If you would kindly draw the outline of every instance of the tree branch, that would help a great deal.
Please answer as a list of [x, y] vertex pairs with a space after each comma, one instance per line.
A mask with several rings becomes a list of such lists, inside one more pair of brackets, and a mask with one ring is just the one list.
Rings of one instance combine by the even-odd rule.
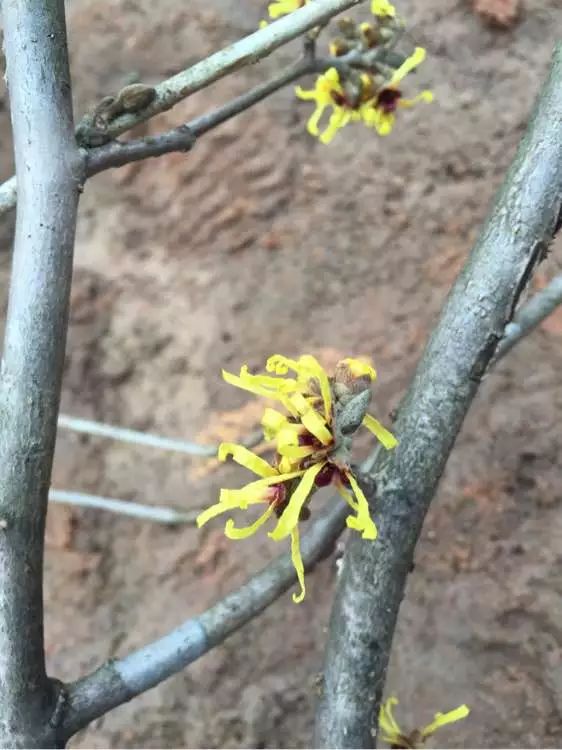
[[562, 46], [558, 46], [547, 81], [527, 132], [487, 222], [466, 265], [451, 292], [400, 409], [395, 429], [401, 443], [394, 451], [378, 455], [373, 473], [378, 485], [377, 498], [371, 497], [380, 534], [376, 544], [353, 537], [346, 553], [332, 615], [325, 662], [324, 687], [316, 722], [315, 747], [346, 748], [371, 747], [376, 739], [378, 713], [397, 616], [422, 523], [456, 437], [484, 373], [525, 286], [538, 262], [543, 258], [557, 226], [561, 211], [562, 191], [562, 167], [560, 129], [562, 114]]
[[251, 64], [255, 64], [278, 48], [303, 34], [310, 29], [327, 22], [335, 15], [361, 3], [366, 0], [317, 0], [240, 40], [159, 84], [156, 88], [156, 94], [151, 104], [139, 112], [125, 114], [110, 122], [104, 135], [109, 140], [158, 114], [168, 110], [180, 101], [227, 75]]
[[[145, 432], [123, 428], [95, 421], [71, 417], [60, 413], [57, 426], [78, 432], [158, 449], [209, 458], [216, 457], [219, 448], [219, 444], [204, 445], [160, 436]], [[263, 431], [259, 429], [249, 434], [241, 443], [247, 447], [252, 447], [258, 444], [263, 438]]]
[[195, 524], [197, 517], [204, 508], [185, 510], [168, 506], [154, 506], [128, 501], [77, 492], [51, 489], [49, 491], [49, 502], [103, 510], [118, 514], [169, 525]]
[[[122, 659], [109, 661], [93, 673], [68, 686], [66, 709], [63, 720], [63, 735], [66, 740], [95, 719], [153, 687], [184, 668], [222, 642], [229, 636], [260, 613], [291, 586], [296, 578], [289, 553], [284, 553], [241, 587], [198, 617], [187, 621], [169, 634]], [[311, 528], [302, 538], [302, 551], [305, 568], [309, 570], [329, 553], [343, 528], [348, 511], [339, 499]]]
[[259, 85], [206, 115], [201, 116], [181, 126], [166, 133], [122, 143], [112, 142], [100, 147], [86, 150], [86, 172], [89, 177], [110, 168], [119, 167], [130, 162], [157, 156], [174, 151], [187, 151], [194, 145], [196, 138], [258, 103], [289, 83], [314, 70], [315, 66], [314, 61], [301, 60], [288, 68], [274, 78]]
[[79, 157], [74, 135], [63, 0], [5, 0], [2, 5], [5, 50], [16, 167], [20, 193], [0, 382], [0, 520], [0, 568], [2, 575], [0, 598], [0, 745], [4, 747], [45, 747], [57, 742], [50, 721], [58, 693], [45, 674], [42, 591], [44, 526], [53, 455], [65, 345], [74, 237], [78, 199]]
[[548, 285], [534, 295], [521, 309], [517, 311], [512, 321], [506, 326], [504, 338], [499, 343], [494, 359], [494, 364], [507, 353], [523, 338], [527, 335], [552, 313], [556, 307], [562, 304], [562, 273], [553, 279]]

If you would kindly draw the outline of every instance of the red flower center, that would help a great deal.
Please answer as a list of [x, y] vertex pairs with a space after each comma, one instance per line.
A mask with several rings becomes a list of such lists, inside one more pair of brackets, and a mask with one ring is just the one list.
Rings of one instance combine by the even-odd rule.
[[391, 88], [386, 88], [379, 92], [376, 101], [376, 108], [381, 109], [388, 114], [395, 112], [397, 108], [398, 102], [402, 95], [399, 90]]

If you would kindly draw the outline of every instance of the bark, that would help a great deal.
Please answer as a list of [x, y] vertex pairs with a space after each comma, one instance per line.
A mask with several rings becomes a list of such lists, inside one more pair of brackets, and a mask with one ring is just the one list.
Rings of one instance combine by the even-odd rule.
[[456, 437], [481, 380], [528, 281], [560, 225], [562, 197], [562, 45], [559, 45], [546, 83], [531, 122], [492, 211], [467, 262], [449, 296], [400, 409], [395, 429], [401, 445], [390, 453], [380, 452], [372, 472], [379, 488], [376, 498], [370, 495], [380, 536], [375, 543], [353, 538], [347, 551], [331, 620], [325, 663], [323, 696], [317, 712], [315, 747], [346, 748], [371, 748], [376, 740], [378, 713], [398, 612], [422, 524]]
[[58, 745], [56, 724], [59, 687], [46, 676], [43, 640], [43, 610], [42, 595], [44, 527], [56, 429], [65, 344], [79, 181], [79, 155], [75, 146], [63, 0], [4, 0], [2, 5], [7, 71], [19, 197], [12, 269], [0, 381], [0, 747], [37, 747]]

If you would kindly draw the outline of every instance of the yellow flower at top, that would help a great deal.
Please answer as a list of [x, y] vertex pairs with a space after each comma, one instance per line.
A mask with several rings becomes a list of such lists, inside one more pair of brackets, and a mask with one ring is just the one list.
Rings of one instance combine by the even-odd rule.
[[380, 136], [388, 135], [392, 131], [395, 121], [397, 108], [409, 108], [419, 101], [433, 102], [433, 93], [426, 89], [412, 99], [404, 99], [398, 86], [409, 72], [410, 72], [425, 60], [426, 52], [424, 48], [417, 47], [411, 56], [409, 56], [393, 74], [389, 81], [383, 88], [379, 90], [376, 96], [362, 105], [361, 110], [361, 117], [367, 126], [373, 127]]
[[453, 710], [446, 713], [437, 713], [432, 722], [421, 729], [416, 729], [408, 734], [402, 731], [393, 714], [393, 707], [398, 704], [397, 698], [391, 697], [381, 706], [379, 714], [379, 728], [383, 734], [381, 739], [395, 748], [415, 748], [420, 746], [441, 727], [461, 720], [467, 717], [470, 712], [469, 708], [464, 704]]
[[[369, 385], [377, 376], [369, 361], [347, 358], [338, 363], [334, 376], [330, 377], [314, 357], [305, 354], [296, 360], [276, 354], [268, 359], [266, 369], [269, 374], [252, 375], [244, 365], [237, 376], [223, 371], [223, 378], [229, 383], [255, 394], [280, 402], [287, 414], [270, 407], [265, 409], [262, 421], [265, 438], [275, 442], [276, 460], [271, 464], [241, 445], [222, 443], [217, 457], [224, 461], [228, 456], [261, 478], [237, 490], [221, 489], [219, 501], [198, 515], [197, 524], [200, 528], [214, 517], [237, 510], [247, 510], [251, 505], [264, 504], [266, 508], [255, 522], [238, 528], [230, 517], [226, 522], [225, 535], [231, 539], [244, 539], [254, 534], [274, 515], [278, 520], [269, 535], [275, 542], [291, 538], [291, 557], [302, 590], [292, 598], [298, 603], [304, 598], [305, 592], [303, 563], [300, 551], [299, 522], [309, 516], [308, 501], [319, 487], [333, 484], [352, 510], [346, 521], [348, 526], [362, 534], [363, 539], [376, 540], [377, 530], [371, 517], [368, 501], [351, 469], [351, 436], [362, 424], [373, 433], [387, 450], [397, 446], [397, 440], [380, 422], [366, 412], [370, 399]], [[295, 377], [287, 376], [290, 370]]]
[[271, 19], [275, 19], [287, 14], [289, 14], [307, 4], [308, 0], [277, 0], [268, 6], [268, 13]]
[[394, 18], [396, 14], [394, 6], [387, 0], [372, 0], [371, 7], [371, 11], [375, 16], [382, 17], [387, 17]]

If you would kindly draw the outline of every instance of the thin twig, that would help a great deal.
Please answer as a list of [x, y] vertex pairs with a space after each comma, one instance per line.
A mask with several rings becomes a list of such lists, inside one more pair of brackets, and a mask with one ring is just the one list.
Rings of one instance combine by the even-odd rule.
[[195, 135], [187, 125], [182, 125], [164, 133], [132, 140], [126, 142], [112, 141], [99, 148], [87, 149], [83, 151], [86, 163], [86, 173], [89, 177], [109, 168], [117, 168], [129, 163], [163, 155], [172, 152], [187, 152], [192, 148], [195, 142]]
[[77, 492], [49, 489], [49, 502], [103, 510], [118, 514], [169, 525], [194, 524], [202, 508], [185, 511], [169, 506], [154, 506]]
[[559, 136], [562, 117], [562, 44], [554, 54], [553, 64], [530, 125], [487, 222], [466, 265], [449, 296], [402, 405], [394, 428], [401, 443], [394, 451], [378, 456], [373, 472], [378, 488], [376, 498], [370, 490], [367, 495], [374, 508], [379, 534], [376, 544], [353, 537], [347, 549], [333, 610], [326, 653], [323, 690], [316, 721], [315, 747], [362, 748], [372, 747], [376, 741], [379, 708], [397, 616], [422, 523], [466, 413], [525, 286], [550, 243], [561, 214], [562, 186], [562, 143]]
[[56, 432], [56, 425], [64, 359], [81, 163], [74, 136], [71, 89], [66, 40], [64, 0], [11, 0], [2, 4], [5, 50], [16, 169], [20, 191], [2, 361], [0, 371], [0, 518], [3, 522], [0, 537], [0, 567], [2, 578], [0, 594], [0, 747], [57, 747], [56, 726], [50, 723], [60, 689], [46, 676], [43, 637], [43, 606], [42, 602], [44, 527]]
[[[164, 133], [123, 142], [113, 141], [94, 148], [82, 149], [82, 154], [85, 161], [85, 176], [90, 177], [107, 169], [120, 167], [129, 163], [163, 155], [172, 152], [188, 152], [194, 145], [197, 137], [207, 132], [256, 104], [284, 86], [309, 73], [322, 73], [332, 66], [345, 73], [353, 66], [363, 69], [371, 69], [382, 62], [398, 67], [404, 60], [403, 56], [381, 49], [380, 54], [364, 53], [353, 51], [341, 57], [313, 57], [308, 49], [303, 59], [298, 61], [274, 78], [256, 87], [209, 113]], [[15, 176], [0, 185], [0, 216], [15, 206], [17, 198]]]
[[[296, 578], [290, 555], [285, 552], [244, 585], [198, 617], [187, 621], [169, 634], [122, 659], [108, 661], [93, 673], [67, 686], [67, 700], [63, 723], [63, 736], [65, 741], [92, 721], [149, 689], [181, 670], [222, 642], [230, 635], [259, 614], [284, 593], [294, 582]], [[306, 570], [310, 570], [330, 553], [336, 540], [343, 528], [348, 510], [341, 501], [337, 501], [323, 516], [316, 521], [302, 539], [302, 554]]]
[[86, 169], [88, 177], [110, 168], [121, 166], [126, 163], [151, 157], [174, 151], [187, 151], [194, 145], [195, 139], [226, 121], [258, 103], [287, 84], [316, 69], [315, 63], [302, 60], [289, 67], [274, 78], [252, 89], [206, 115], [201, 116], [167, 133], [122, 143], [114, 142], [86, 151]]
[[[92, 435], [169, 451], [204, 457], [216, 457], [218, 450], [219, 444], [204, 445], [160, 436], [150, 433], [118, 427], [100, 422], [72, 417], [61, 413], [58, 419], [58, 427], [78, 432]], [[256, 430], [241, 442], [247, 447], [252, 447], [258, 444], [263, 438], [263, 430]]]
[[500, 342], [494, 358], [494, 364], [509, 352], [520, 340], [531, 332], [544, 320], [562, 303], [562, 273], [550, 281], [548, 285], [534, 295], [515, 315], [512, 321], [506, 326], [504, 338]]
[[317, 0], [240, 40], [159, 84], [156, 88], [156, 96], [150, 105], [140, 112], [125, 114], [109, 123], [105, 135], [110, 140], [150, 118], [171, 108], [180, 101], [223, 77], [248, 65], [255, 64], [278, 48], [300, 36], [310, 29], [328, 21], [335, 15], [359, 4], [366, 0]]

